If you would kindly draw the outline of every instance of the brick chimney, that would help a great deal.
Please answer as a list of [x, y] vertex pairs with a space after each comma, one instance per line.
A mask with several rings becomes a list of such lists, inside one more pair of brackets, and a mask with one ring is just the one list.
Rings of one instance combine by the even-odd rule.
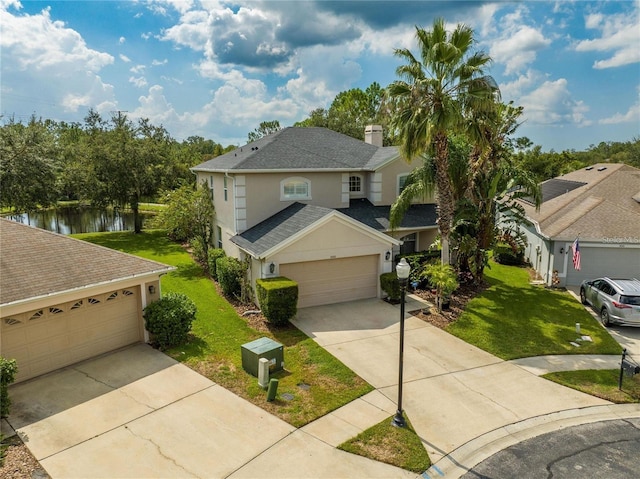
[[383, 145], [383, 130], [381, 125], [367, 125], [365, 128], [365, 142], [371, 144], [375, 146], [382, 147]]

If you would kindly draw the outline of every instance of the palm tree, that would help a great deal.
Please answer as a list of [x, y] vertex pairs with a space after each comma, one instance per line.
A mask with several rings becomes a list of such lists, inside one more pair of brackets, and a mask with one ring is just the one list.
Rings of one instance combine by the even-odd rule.
[[442, 263], [449, 263], [449, 239], [455, 206], [449, 174], [449, 146], [448, 135], [464, 128], [464, 119], [471, 111], [491, 109], [497, 88], [495, 81], [490, 77], [485, 75], [483, 70], [491, 61], [490, 57], [482, 52], [471, 53], [473, 42], [473, 30], [459, 23], [451, 33], [446, 31], [444, 19], [435, 19], [431, 32], [416, 26], [416, 36], [420, 53], [419, 59], [407, 49], [396, 49], [395, 54], [407, 62], [397, 68], [396, 73], [401, 79], [394, 82], [388, 87], [388, 94], [398, 107], [392, 121], [392, 126], [397, 130], [401, 143], [401, 153], [408, 161], [425, 154], [433, 155], [435, 166], [438, 209], [438, 221], [442, 242]]

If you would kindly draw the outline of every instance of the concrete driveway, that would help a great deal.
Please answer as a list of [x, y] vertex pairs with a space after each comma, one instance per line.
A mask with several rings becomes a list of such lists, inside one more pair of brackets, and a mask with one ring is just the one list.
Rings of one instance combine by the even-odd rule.
[[[475, 438], [522, 421], [560, 411], [610, 404], [605, 401], [547, 381], [513, 364], [506, 362], [412, 316], [407, 316], [405, 323], [404, 385], [403, 406], [434, 462]], [[293, 323], [376, 388], [391, 401], [397, 401], [399, 326], [399, 306], [393, 306], [381, 300], [374, 299], [342, 304], [301, 309]], [[422, 305], [417, 298], [410, 297], [405, 311], [417, 309]]]
[[[389, 412], [375, 406], [376, 392], [324, 417], [298, 430], [147, 345], [139, 344], [11, 387], [12, 408], [8, 423], [15, 429], [32, 453], [52, 478], [233, 478], [256, 477], [325, 478], [348, 477], [359, 478], [416, 477], [407, 471], [338, 450], [329, 438], [342, 435], [340, 442], [372, 425], [366, 421]], [[367, 411], [367, 420], [357, 417], [363, 411]], [[355, 414], [347, 409], [355, 407]]]

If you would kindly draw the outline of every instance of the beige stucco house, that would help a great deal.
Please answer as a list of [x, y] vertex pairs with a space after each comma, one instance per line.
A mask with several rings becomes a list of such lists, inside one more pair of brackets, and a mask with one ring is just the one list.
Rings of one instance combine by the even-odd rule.
[[[614, 278], [640, 278], [640, 170], [629, 165], [608, 163], [600, 163], [546, 181], [541, 184], [543, 200], [540, 210], [536, 211], [531, 202], [520, 201], [532, 226], [524, 228], [528, 239], [525, 255], [548, 285], [552, 285], [554, 272], [558, 273], [558, 286], [577, 286], [584, 280], [607, 276]], [[577, 237], [581, 256], [580, 269], [574, 269], [571, 246]]]
[[169, 266], [5, 219], [0, 220], [0, 356], [16, 359], [19, 370], [15, 381], [22, 381], [133, 343], [148, 341], [148, 334], [145, 330], [142, 312], [146, 305], [160, 297], [160, 276], [174, 269]]
[[382, 127], [370, 125], [366, 131], [364, 142], [324, 128], [287, 128], [192, 168], [199, 183], [207, 182], [216, 211], [216, 242], [230, 257], [251, 257], [251, 280], [283, 275], [299, 283], [299, 307], [303, 307], [380, 296], [379, 275], [392, 269], [395, 254], [428, 248], [437, 235], [436, 215], [433, 197], [412, 206], [400, 227], [391, 232], [388, 221], [390, 205], [395, 201], [409, 172], [418, 165], [405, 163], [396, 147], [382, 147]]

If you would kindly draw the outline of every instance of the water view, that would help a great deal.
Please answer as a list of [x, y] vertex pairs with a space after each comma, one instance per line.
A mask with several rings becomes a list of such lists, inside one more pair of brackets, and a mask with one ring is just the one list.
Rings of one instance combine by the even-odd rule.
[[[133, 213], [116, 210], [85, 207], [58, 207], [58, 208], [29, 213], [4, 216], [15, 221], [62, 234], [68, 234], [134, 230], [134, 224]], [[151, 216], [148, 214], [141, 214], [143, 224]]]

